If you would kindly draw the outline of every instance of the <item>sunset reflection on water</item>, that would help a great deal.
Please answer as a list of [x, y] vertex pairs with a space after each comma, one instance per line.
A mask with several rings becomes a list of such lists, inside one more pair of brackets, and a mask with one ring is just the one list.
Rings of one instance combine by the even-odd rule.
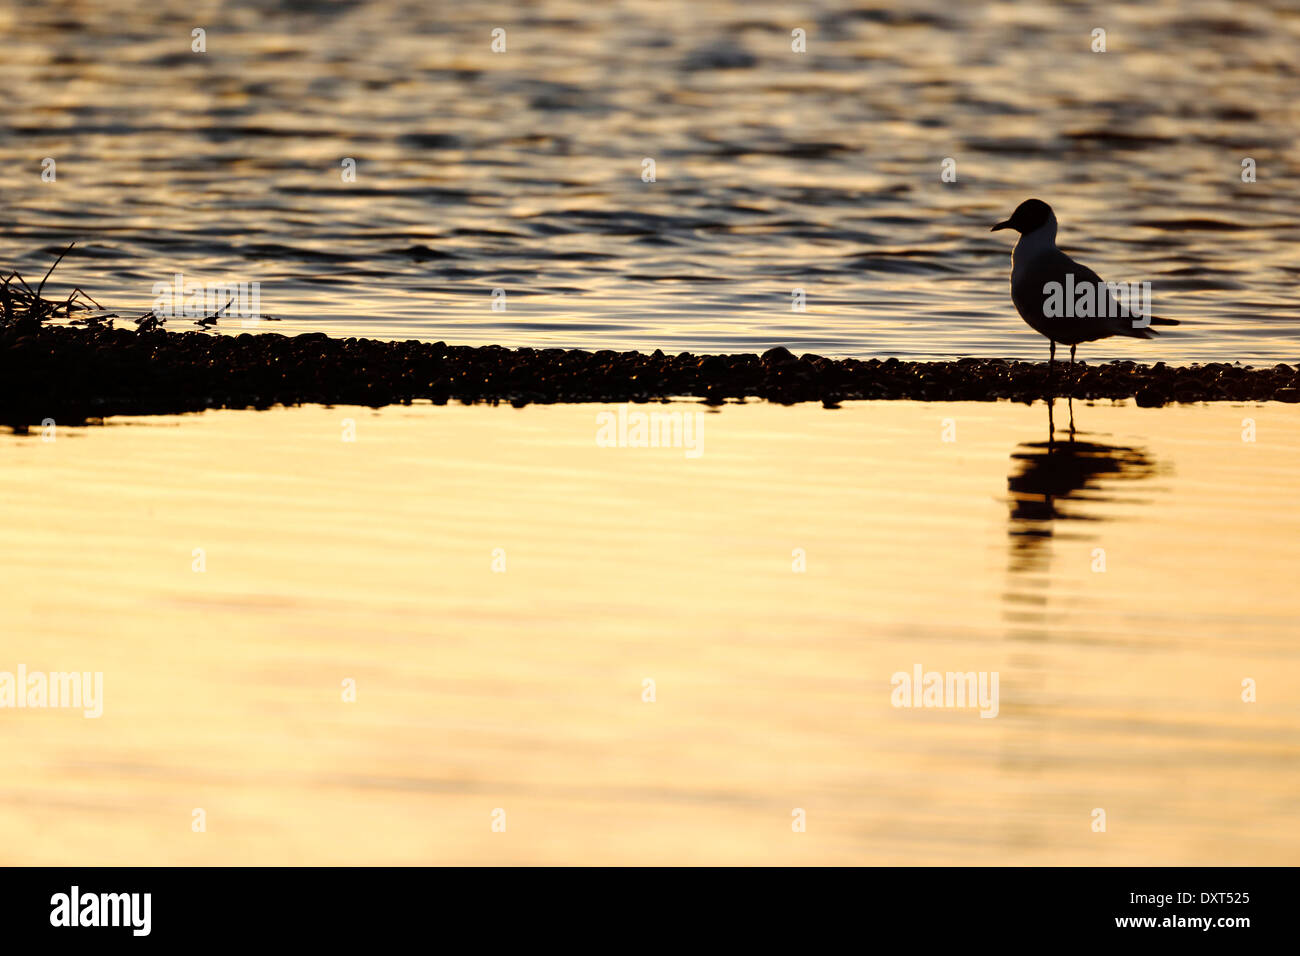
[[[0, 669], [102, 671], [103, 717], [56, 710], [0, 710], [0, 837], [6, 864], [380, 863], [1294, 864], [1300, 857], [1291, 804], [1300, 780], [1295, 577], [1300, 525], [1294, 506], [1295, 406], [1173, 406], [1159, 410], [1074, 403], [1074, 442], [1058, 400], [1050, 449], [1046, 405], [849, 403], [839, 410], [759, 404], [654, 406], [701, 413], [704, 453], [597, 445], [599, 406], [306, 408], [113, 421], [107, 426], [0, 438], [5, 492], [0, 533]], [[929, 670], [1000, 673], [999, 713], [891, 707], [891, 674]], [[1246, 678], [1258, 682], [1258, 702], [1242, 702]], [[1091, 831], [1094, 809], [1107, 812], [1107, 832]], [[191, 832], [194, 809], [205, 811], [206, 832]], [[804, 810], [807, 832], [792, 832], [793, 811]], [[506, 811], [506, 832], [490, 829], [496, 809]], [[340, 440], [350, 417], [357, 441]]]

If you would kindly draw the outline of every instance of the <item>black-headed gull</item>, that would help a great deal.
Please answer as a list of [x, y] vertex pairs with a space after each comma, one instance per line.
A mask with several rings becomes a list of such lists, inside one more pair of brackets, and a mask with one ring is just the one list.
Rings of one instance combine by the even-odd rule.
[[1037, 199], [1027, 199], [1016, 208], [1011, 218], [993, 225], [992, 232], [1010, 227], [1021, 234], [1012, 254], [1011, 291], [1013, 302], [1024, 322], [1050, 340], [1049, 370], [1053, 362], [1057, 343], [1070, 345], [1073, 365], [1077, 344], [1117, 335], [1138, 338], [1152, 338], [1156, 333], [1149, 325], [1178, 325], [1177, 321], [1149, 316], [1149, 284], [1140, 295], [1135, 287], [1108, 286], [1091, 269], [1074, 261], [1056, 246], [1057, 220], [1049, 204]]

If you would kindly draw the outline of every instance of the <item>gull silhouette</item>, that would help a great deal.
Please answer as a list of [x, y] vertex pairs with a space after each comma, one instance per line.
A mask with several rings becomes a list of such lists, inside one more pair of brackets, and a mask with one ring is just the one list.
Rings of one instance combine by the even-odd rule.
[[[1043, 201], [1030, 198], [1021, 203], [1010, 218], [994, 225], [990, 231], [1013, 228], [1021, 234], [1012, 253], [1011, 288], [1012, 299], [1023, 321], [1050, 340], [1049, 371], [1053, 367], [1056, 344], [1070, 345], [1072, 367], [1078, 343], [1117, 336], [1150, 338], [1157, 334], [1149, 325], [1178, 325], [1178, 321], [1147, 316], [1127, 295], [1116, 296], [1116, 287], [1105, 284], [1094, 271], [1074, 261], [1056, 246], [1057, 220], [1051, 207]], [[1083, 293], [1078, 299], [1073, 293], [1076, 289]]]

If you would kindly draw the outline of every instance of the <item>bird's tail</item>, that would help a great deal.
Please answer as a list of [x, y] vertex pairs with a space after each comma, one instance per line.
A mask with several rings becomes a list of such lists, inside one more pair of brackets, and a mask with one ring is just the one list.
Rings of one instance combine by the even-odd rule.
[[1155, 337], [1159, 334], [1153, 329], [1144, 327], [1140, 328], [1134, 328], [1126, 325], [1120, 328], [1117, 333], [1121, 336], [1148, 339]]
[[1156, 317], [1151, 317], [1146, 326], [1133, 327], [1128, 321], [1124, 321], [1118, 333], [1123, 336], [1147, 339], [1155, 337], [1160, 334], [1155, 329], [1150, 327], [1155, 325], [1166, 326], [1176, 326], [1180, 324], [1179, 320], [1174, 320]]

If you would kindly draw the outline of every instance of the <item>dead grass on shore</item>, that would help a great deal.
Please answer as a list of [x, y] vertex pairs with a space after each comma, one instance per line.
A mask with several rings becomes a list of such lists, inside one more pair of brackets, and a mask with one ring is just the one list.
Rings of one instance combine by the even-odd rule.
[[[111, 328], [118, 315], [107, 310], [79, 286], [75, 286], [65, 299], [48, 299], [43, 296], [45, 286], [54, 270], [76, 244], [75, 239], [57, 256], [34, 290], [21, 273], [15, 270], [0, 276], [0, 327], [28, 324], [39, 324], [51, 319], [68, 320], [70, 324], [96, 328]], [[168, 319], [152, 310], [133, 320], [139, 331], [144, 332], [162, 329]], [[234, 302], [233, 296], [224, 306], [196, 319], [194, 324], [204, 331], [217, 324], [220, 317]]]

